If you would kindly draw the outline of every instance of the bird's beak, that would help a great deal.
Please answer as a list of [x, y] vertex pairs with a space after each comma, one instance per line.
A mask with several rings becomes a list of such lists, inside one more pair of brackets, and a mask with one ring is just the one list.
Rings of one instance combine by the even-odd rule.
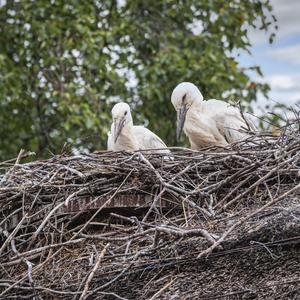
[[117, 120], [116, 121], [114, 125], [114, 143], [116, 143], [119, 136], [124, 126], [125, 122], [125, 117], [123, 117]]
[[177, 141], [181, 140], [180, 139], [181, 134], [184, 126], [187, 110], [186, 105], [181, 106], [177, 112], [177, 132], [176, 130]]

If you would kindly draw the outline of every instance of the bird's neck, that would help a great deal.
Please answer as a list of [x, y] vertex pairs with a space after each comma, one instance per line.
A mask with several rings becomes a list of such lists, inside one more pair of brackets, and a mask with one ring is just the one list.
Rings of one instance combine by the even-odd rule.
[[195, 101], [194, 101], [189, 110], [194, 111], [202, 111], [202, 108], [203, 100], [197, 100]]
[[134, 127], [132, 122], [129, 122], [124, 125], [124, 126], [117, 141], [117, 144], [122, 145], [122, 149], [131, 150], [136, 150], [138, 147], [138, 142], [135, 135], [134, 134]]
[[131, 122], [129, 122], [125, 124], [121, 132], [121, 136], [122, 134], [128, 136], [133, 136], [133, 123]]
[[202, 119], [200, 117], [199, 119], [199, 114], [202, 114], [203, 112], [203, 108], [202, 101], [195, 101], [190, 107], [187, 112], [186, 117], [185, 127], [187, 128], [194, 125], [194, 123], [202, 123]]

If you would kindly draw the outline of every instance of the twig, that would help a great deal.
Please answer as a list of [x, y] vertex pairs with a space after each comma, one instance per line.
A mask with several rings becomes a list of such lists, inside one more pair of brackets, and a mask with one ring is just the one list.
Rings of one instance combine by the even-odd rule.
[[155, 299], [162, 294], [162, 292], [168, 288], [170, 286], [171, 286], [176, 279], [177, 278], [174, 278], [165, 285], [157, 292], [148, 300], [153, 300]]
[[294, 192], [299, 191], [300, 187], [300, 183], [293, 188], [276, 198], [272, 201], [269, 202], [252, 213], [245, 217], [241, 217], [238, 222], [234, 224], [225, 232], [223, 234], [214, 244], [207, 249], [201, 252], [197, 257], [199, 258], [209, 254], [218, 246], [222, 243], [225, 239], [235, 228], [239, 226], [249, 219], [261, 212], [272, 205], [284, 199], [285, 197]]
[[19, 230], [22, 225], [26, 219], [27, 217], [27, 213], [26, 213], [18, 224], [12, 232], [7, 238], [3, 244], [0, 249], [0, 255], [1, 255], [3, 251], [6, 247], [11, 241]]
[[98, 257], [96, 262], [90, 274], [89, 275], [85, 284], [85, 286], [79, 299], [79, 300], [83, 300], [86, 299], [90, 283], [101, 262], [101, 261], [104, 256], [106, 251], [110, 244], [108, 243], [103, 249]]

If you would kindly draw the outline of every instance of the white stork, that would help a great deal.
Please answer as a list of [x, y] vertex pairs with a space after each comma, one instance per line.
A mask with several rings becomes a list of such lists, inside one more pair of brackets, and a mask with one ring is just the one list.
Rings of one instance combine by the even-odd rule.
[[[115, 104], [111, 112], [112, 114], [113, 122], [111, 126], [111, 131], [108, 135], [107, 146], [108, 150], [117, 151], [127, 150], [130, 151], [148, 149], [158, 149], [167, 148], [166, 144], [156, 135], [148, 129], [142, 126], [137, 126], [133, 125], [133, 122], [130, 108], [128, 104], [122, 102], [122, 103]], [[165, 154], [171, 152], [168, 150], [163, 150], [160, 152]]]
[[185, 134], [188, 136], [192, 149], [199, 149], [210, 146], [225, 146], [233, 142], [239, 141], [249, 136], [245, 130], [250, 129], [252, 132], [256, 130], [255, 126], [246, 114], [242, 115], [238, 108], [234, 107], [223, 101], [213, 99], [204, 101], [201, 93], [195, 85], [189, 82], [182, 82], [176, 86], [172, 93], [171, 98], [172, 103], [177, 113], [177, 140], [179, 140], [182, 130], [184, 130]]

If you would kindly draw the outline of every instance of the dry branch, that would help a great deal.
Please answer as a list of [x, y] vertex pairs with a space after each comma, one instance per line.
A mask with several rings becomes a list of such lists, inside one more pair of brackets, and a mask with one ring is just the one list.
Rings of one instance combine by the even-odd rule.
[[86, 282], [85, 285], [84, 289], [81, 295], [79, 300], [83, 300], [86, 299], [86, 295], [87, 295], [90, 283], [101, 262], [102, 259], [105, 254], [106, 250], [109, 246], [109, 242], [103, 249], [98, 257], [96, 262], [91, 272], [88, 277]]
[[[270, 264], [262, 270], [281, 266], [273, 262], [288, 257], [289, 265], [282, 262], [283, 274], [290, 274], [285, 283], [280, 276], [280, 269], [273, 270], [271, 281], [279, 282], [268, 295], [279, 289], [287, 299], [293, 291], [297, 297], [296, 285], [300, 276], [299, 272], [290, 266], [299, 265], [299, 255], [293, 255], [300, 243], [300, 190], [300, 142], [299, 119], [285, 127], [280, 137], [273, 137], [269, 134], [257, 134], [246, 141], [232, 145], [231, 149], [220, 149], [212, 148], [199, 151], [177, 148], [172, 148], [173, 159], [165, 160], [159, 153], [147, 151], [133, 153], [103, 151], [98, 153], [73, 156], [57, 155], [47, 160], [22, 163], [22, 158], [28, 155], [22, 150], [18, 158], [1, 164], [7, 169], [0, 182], [0, 298], [22, 298], [104, 299], [108, 298], [129, 299], [169, 298], [175, 290], [180, 291], [182, 298], [211, 299], [237, 295], [265, 297], [267, 284], [262, 277], [250, 287], [247, 283], [257, 280], [244, 266], [257, 263], [262, 255], [266, 255], [261, 264]], [[226, 270], [217, 283], [214, 274], [219, 274], [220, 270]], [[185, 294], [185, 283], [195, 294]], [[193, 277], [198, 286], [194, 289], [191, 278], [195, 273], [198, 277]], [[237, 285], [229, 286], [234, 277]], [[240, 281], [245, 282], [245, 288], [239, 287]], [[200, 271], [188, 271], [199, 266]], [[250, 253], [245, 261], [243, 253]], [[214, 270], [204, 276], [205, 270]], [[163, 278], [173, 278], [169, 283]], [[286, 284], [291, 291], [284, 290]], [[103, 249], [100, 255], [96, 249]], [[236, 276], [235, 267], [240, 272]]]

